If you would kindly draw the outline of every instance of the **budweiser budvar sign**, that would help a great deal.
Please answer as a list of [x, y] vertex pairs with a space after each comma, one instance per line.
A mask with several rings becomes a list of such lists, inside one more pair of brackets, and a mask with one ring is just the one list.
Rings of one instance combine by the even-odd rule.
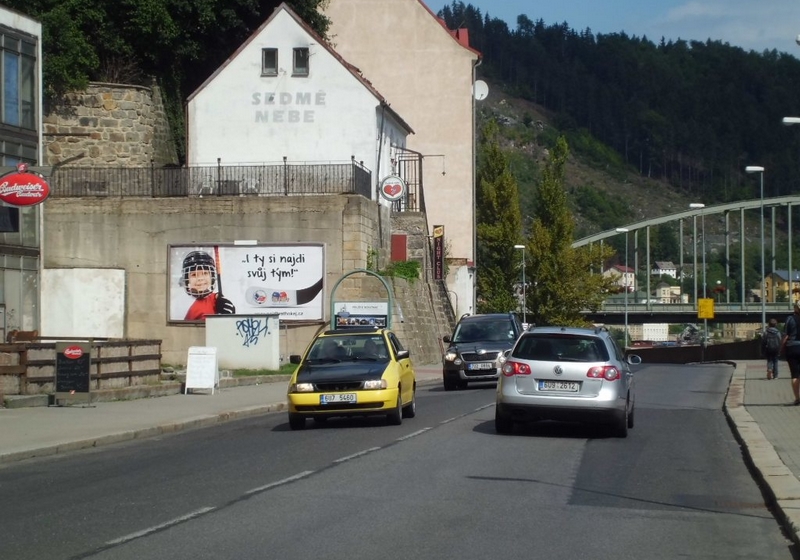
[[0, 201], [12, 206], [32, 206], [42, 202], [50, 195], [50, 189], [49, 185], [43, 176], [29, 171], [26, 164], [22, 163], [17, 165], [17, 171], [8, 173], [0, 177]]

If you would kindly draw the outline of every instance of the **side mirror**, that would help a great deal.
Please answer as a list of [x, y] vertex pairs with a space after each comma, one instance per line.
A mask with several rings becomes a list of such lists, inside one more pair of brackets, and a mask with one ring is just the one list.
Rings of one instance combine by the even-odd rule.
[[293, 364], [300, 364], [301, 362], [302, 357], [299, 355], [290, 355], [289, 358], [289, 362]]
[[498, 359], [499, 362], [501, 366], [506, 362], [511, 353], [511, 349], [502, 352]]
[[443, 342], [444, 342], [449, 344], [451, 341], [452, 340], [450, 335], [444, 335], [442, 338]]
[[397, 352], [397, 358], [398, 360], [407, 359], [410, 357], [410, 351], [408, 350], [402, 350]]
[[634, 365], [638, 365], [642, 363], [642, 359], [639, 355], [631, 354], [626, 357], [626, 360], [629, 364]]

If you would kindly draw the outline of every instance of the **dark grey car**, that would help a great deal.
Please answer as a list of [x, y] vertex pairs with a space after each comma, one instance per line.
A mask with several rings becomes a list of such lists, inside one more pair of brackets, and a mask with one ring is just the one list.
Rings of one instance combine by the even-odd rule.
[[501, 363], [500, 358], [504, 351], [511, 349], [523, 330], [521, 322], [513, 313], [467, 315], [461, 318], [451, 336], [444, 336], [443, 341], [449, 345], [443, 357], [443, 382], [445, 390], [452, 390], [458, 388], [466, 388], [469, 382], [495, 381], [499, 378]]

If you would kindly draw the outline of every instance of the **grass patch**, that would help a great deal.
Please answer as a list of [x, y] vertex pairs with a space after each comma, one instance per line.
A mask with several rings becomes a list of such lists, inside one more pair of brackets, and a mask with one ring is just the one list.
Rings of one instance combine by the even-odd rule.
[[256, 370], [250, 369], [236, 369], [232, 371], [233, 377], [269, 376], [268, 375], [291, 375], [296, 367], [296, 364], [286, 363], [281, 366], [279, 370], [257, 369]]

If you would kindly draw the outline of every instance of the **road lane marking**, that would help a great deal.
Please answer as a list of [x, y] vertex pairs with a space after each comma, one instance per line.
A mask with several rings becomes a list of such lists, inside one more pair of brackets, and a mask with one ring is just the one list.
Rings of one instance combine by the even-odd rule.
[[372, 452], [377, 451], [381, 449], [381, 447], [374, 447], [355, 453], [351, 455], [340, 458], [333, 461], [334, 464], [342, 463], [362, 456]]
[[304, 471], [295, 475], [255, 488], [245, 492], [243, 495], [247, 496], [265, 491], [309, 476], [316, 471]]
[[215, 507], [205, 507], [185, 515], [155, 526], [109, 541], [105, 544], [108, 546], [114, 546], [128, 542], [184, 522], [205, 514], [216, 509]]
[[402, 437], [398, 438], [397, 441], [402, 441], [415, 437], [424, 433], [432, 429], [431, 427], [427, 427], [422, 429]]

